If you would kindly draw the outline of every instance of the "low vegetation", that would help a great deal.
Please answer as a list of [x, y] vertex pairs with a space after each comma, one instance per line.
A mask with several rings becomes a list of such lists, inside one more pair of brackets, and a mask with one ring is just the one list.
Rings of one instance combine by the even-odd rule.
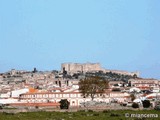
[[82, 111], [74, 112], [44, 112], [46, 111], [39, 112], [35, 112], [17, 113], [16, 114], [10, 113], [5, 113], [7, 112], [0, 113], [0, 120], [127, 120], [125, 119], [134, 120], [157, 120], [155, 119], [159, 120], [159, 118], [130, 118], [126, 118], [125, 115], [126, 113], [131, 114], [158, 114], [158, 115], [160, 118], [160, 112], [155, 110], [134, 110], [136, 111], [128, 110], [105, 110], [100, 112], [96, 112], [91, 110], [86, 111], [84, 110], [80, 110]]

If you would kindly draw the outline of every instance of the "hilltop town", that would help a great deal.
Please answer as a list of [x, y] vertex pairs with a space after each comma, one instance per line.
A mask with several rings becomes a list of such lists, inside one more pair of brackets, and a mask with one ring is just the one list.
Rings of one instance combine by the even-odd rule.
[[[131, 72], [116, 70], [110, 70], [102, 68], [99, 63], [86, 63], [82, 64], [78, 63], [62, 63], [60, 71], [56, 70], [50, 71], [39, 71], [35, 68], [31, 71], [17, 70], [13, 69], [5, 73], [0, 73], [0, 104], [4, 105], [15, 106], [25, 106], [31, 107], [29, 106], [36, 107], [34, 106], [43, 107], [58, 107], [59, 103], [62, 99], [66, 99], [70, 102], [70, 107], [82, 108], [87, 106], [88, 107], [94, 107], [89, 103], [91, 100], [91, 98], [82, 96], [79, 90], [79, 84], [78, 84], [81, 79], [84, 79], [89, 76], [98, 76], [103, 78], [109, 82], [109, 88], [102, 94], [96, 96], [94, 100], [95, 104], [99, 102], [104, 103], [99, 105], [99, 107], [104, 107], [110, 105], [110, 103], [117, 103], [121, 105], [128, 106], [132, 106], [129, 104], [135, 102], [139, 104], [144, 100], [150, 100], [152, 104], [152, 107], [156, 106], [158, 100], [160, 95], [160, 81], [156, 79], [152, 79], [140, 78], [139, 72]], [[134, 95], [135, 98], [133, 102], [131, 95]]]

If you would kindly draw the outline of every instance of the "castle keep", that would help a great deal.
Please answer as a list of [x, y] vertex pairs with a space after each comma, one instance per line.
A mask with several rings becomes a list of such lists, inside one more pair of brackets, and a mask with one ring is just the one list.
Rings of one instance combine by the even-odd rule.
[[70, 73], [81, 72], [97, 71], [103, 70], [102, 69], [99, 63], [86, 63], [82, 64], [78, 63], [64, 63], [61, 65], [61, 69], [63, 72], [64, 67], [66, 71]]
[[62, 63], [61, 66], [61, 71], [65, 70], [64, 69], [69, 73], [71, 74], [79, 72], [85, 72], [83, 73], [90, 72], [102, 71], [105, 72], [111, 72], [119, 74], [129, 75], [133, 76], [134, 74], [138, 76], [139, 76], [139, 72], [131, 72], [119, 70], [113, 70], [105, 69], [101, 67], [100, 63], [82, 63], [84, 64], [78, 63]]

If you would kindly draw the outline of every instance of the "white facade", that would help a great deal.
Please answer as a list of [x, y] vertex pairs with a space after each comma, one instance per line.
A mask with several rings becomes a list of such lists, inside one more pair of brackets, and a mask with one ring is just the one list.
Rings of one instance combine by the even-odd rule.
[[25, 93], [29, 92], [29, 89], [27, 88], [23, 88], [25, 89], [15, 90], [11, 92], [11, 97], [19, 97], [19, 95]]
[[[70, 106], [79, 106], [80, 104], [80, 103], [84, 102], [91, 101], [91, 98], [90, 97], [86, 98], [83, 98], [82, 94], [76, 91], [74, 92], [65, 92], [53, 93], [49, 92], [45, 93], [31, 93], [21, 94], [20, 98], [20, 102], [21, 101], [28, 103], [35, 103], [52, 102], [58, 102], [62, 99], [66, 99], [70, 102]], [[108, 103], [113, 99], [115, 99], [119, 101], [117, 102], [122, 102], [124, 101], [126, 96], [129, 96], [129, 94], [125, 93], [116, 92], [113, 92], [109, 93], [104, 93], [103, 95], [99, 95], [96, 97], [95, 97], [94, 101], [96, 101], [100, 102], [100, 101]]]

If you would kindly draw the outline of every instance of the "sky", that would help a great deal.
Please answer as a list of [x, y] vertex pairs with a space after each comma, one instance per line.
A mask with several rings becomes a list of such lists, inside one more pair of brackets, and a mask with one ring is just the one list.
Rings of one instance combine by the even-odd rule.
[[0, 72], [5, 72], [11, 69], [26, 70], [31, 70], [35, 67], [39, 70], [43, 71], [50, 70], [60, 70], [61, 64], [66, 62], [81, 63], [91, 62], [92, 63], [101, 63], [101, 67], [108, 69], [132, 71], [139, 71], [141, 76], [145, 78], [153, 78], [160, 79], [160, 35], [160, 0], [0, 0]]

